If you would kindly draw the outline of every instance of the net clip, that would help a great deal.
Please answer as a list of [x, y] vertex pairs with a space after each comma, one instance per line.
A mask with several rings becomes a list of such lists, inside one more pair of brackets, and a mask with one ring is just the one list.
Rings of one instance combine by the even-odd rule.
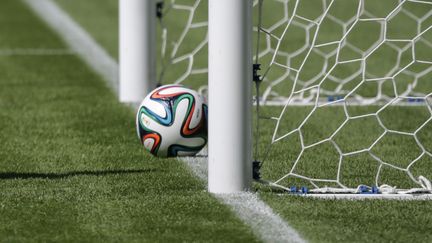
[[255, 63], [257, 64], [253, 64], [253, 81], [257, 83], [261, 82], [262, 80], [261, 81], [261, 77], [258, 73], [259, 70], [261, 70], [261, 64]]
[[162, 19], [163, 15], [164, 2], [162, 1], [160, 1], [156, 3], [156, 14], [157, 18]]
[[261, 180], [261, 175], [260, 170], [262, 165], [260, 161], [253, 161], [253, 179], [259, 181], [257, 180]]

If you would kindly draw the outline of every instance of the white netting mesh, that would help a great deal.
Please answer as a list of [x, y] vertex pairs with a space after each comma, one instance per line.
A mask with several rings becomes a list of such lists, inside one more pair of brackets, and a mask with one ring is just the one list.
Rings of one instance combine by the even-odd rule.
[[195, 0], [181, 1], [175, 0], [164, 1], [163, 16], [161, 19], [161, 39], [160, 43], [161, 55], [161, 65], [159, 81], [162, 83], [183, 83], [199, 90], [205, 90], [207, 86], [207, 74], [208, 70], [207, 63], [207, 42], [208, 44], [207, 31], [208, 22], [207, 15], [207, 1]]
[[[428, 180], [432, 175], [432, 77], [432, 2], [409, 0], [255, 0], [254, 4], [255, 32], [260, 34], [260, 38], [256, 39], [258, 62], [262, 64], [262, 77], [261, 92], [257, 95], [263, 104], [282, 106], [264, 107], [261, 116], [266, 117], [261, 124], [260, 138], [257, 154], [264, 162], [263, 177], [272, 179], [273, 185], [286, 189], [293, 185], [306, 185], [318, 192], [359, 192], [359, 185], [374, 185], [386, 192], [395, 192], [394, 187], [431, 189]], [[164, 25], [162, 54], [164, 62], [162, 81], [170, 82], [182, 82], [205, 92], [207, 76], [207, 22], [206, 17], [207, 1], [193, 0], [167, 0], [166, 17], [175, 12], [184, 12], [185, 23], [179, 24], [179, 13], [175, 13], [177, 23], [170, 31], [168, 23]], [[177, 32], [177, 36], [168, 34]], [[261, 8], [262, 16], [258, 14]]]
[[[377, 5], [377, 1], [311, 1], [302, 5], [305, 1], [280, 1], [285, 15], [284, 19], [268, 27], [260, 27], [266, 35], [266, 52], [261, 52], [260, 57], [271, 56], [264, 74], [264, 81], [275, 67], [286, 71], [278, 78], [271, 81], [262, 96], [264, 102], [271, 97], [286, 103], [279, 115], [274, 117], [276, 124], [271, 142], [274, 146], [279, 143], [295, 148], [289, 161], [278, 161], [286, 166], [279, 172], [268, 173], [279, 177], [273, 184], [287, 188], [290, 183], [310, 184], [318, 192], [328, 192], [330, 187], [336, 191], [357, 192], [359, 184], [375, 185], [388, 192], [389, 185], [409, 188], [416, 187], [432, 189], [421, 174], [430, 172], [432, 152], [428, 137], [432, 136], [431, 119], [432, 84], [430, 80], [432, 69], [431, 21], [432, 7], [431, 3], [416, 1], [383, 1]], [[301, 103], [312, 106], [301, 110], [292, 109], [292, 105]], [[298, 49], [284, 50], [284, 47], [297, 45]], [[370, 106], [365, 108], [352, 108], [357, 104]], [[413, 107], [400, 106], [407, 103]], [[415, 166], [422, 168], [413, 172]], [[320, 11], [310, 11], [311, 7]], [[304, 180], [299, 182], [290, 178]], [[282, 88], [276, 89], [279, 84]]]
[[[261, 30], [265, 35], [265, 47], [259, 55], [265, 65], [264, 80], [268, 83], [262, 95], [262, 101], [276, 101], [305, 104], [315, 103], [316, 97], [332, 100], [346, 99], [364, 105], [391, 100], [396, 96], [424, 96], [425, 92], [418, 85], [418, 79], [431, 72], [431, 57], [417, 50], [428, 50], [432, 47], [430, 18], [432, 14], [430, 3], [414, 1], [324, 1], [294, 1], [282, 0], [273, 2], [274, 8], [283, 10], [283, 18], [274, 23], [263, 24]], [[272, 11], [266, 11], [266, 1], [264, 1], [264, 20], [269, 19], [265, 15]], [[387, 84], [397, 79], [404, 79], [396, 85]], [[413, 66], [423, 64], [424, 66], [414, 70]], [[367, 82], [369, 87], [364, 88], [363, 82]], [[391, 57], [392, 61], [384, 60]]]

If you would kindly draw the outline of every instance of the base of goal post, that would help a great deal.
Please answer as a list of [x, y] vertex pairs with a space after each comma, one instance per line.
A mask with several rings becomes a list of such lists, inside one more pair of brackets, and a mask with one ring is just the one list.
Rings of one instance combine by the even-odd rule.
[[415, 201], [428, 200], [432, 200], [432, 194], [287, 194], [293, 196], [297, 196], [309, 198], [313, 198], [329, 200], [398, 200]]
[[336, 188], [326, 187], [310, 190], [305, 187], [298, 188], [294, 186], [290, 188], [285, 187], [274, 183], [259, 179], [254, 181], [268, 186], [276, 190], [281, 190], [286, 193], [279, 193], [280, 196], [286, 196], [310, 198], [329, 200], [404, 200], [409, 201], [432, 200], [432, 191], [431, 183], [423, 177], [420, 179], [425, 180], [425, 185], [423, 188], [399, 189], [387, 185], [383, 185], [380, 187], [370, 187], [363, 185], [359, 185], [356, 189], [342, 188]]
[[[402, 190], [398, 193], [385, 193], [379, 192], [375, 193], [369, 192], [360, 193], [356, 192], [327, 192], [310, 192], [304, 193], [300, 191], [292, 192], [289, 189], [285, 188], [283, 189], [287, 193], [279, 193], [279, 195], [297, 196], [298, 197], [312, 198], [330, 200], [392, 200], [428, 200], [432, 200], [432, 194], [430, 190], [422, 189], [413, 189], [419, 191], [412, 193], [406, 193], [408, 190]], [[281, 186], [274, 186], [274, 185], [270, 187], [281, 190]], [[402, 193], [401, 191], [406, 191]]]

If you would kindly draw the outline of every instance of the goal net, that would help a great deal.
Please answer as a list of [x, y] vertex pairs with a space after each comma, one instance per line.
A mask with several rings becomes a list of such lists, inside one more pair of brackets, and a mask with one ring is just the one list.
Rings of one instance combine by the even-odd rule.
[[[432, 2], [416, 0], [255, 0], [254, 5], [254, 41], [256, 49], [255, 63], [260, 64], [261, 70], [256, 70], [260, 76], [255, 95], [255, 102], [262, 105], [256, 112], [254, 157], [260, 161], [262, 178], [274, 187], [294, 192], [303, 187], [303, 192], [329, 193], [406, 193], [431, 192], [432, 164], [432, 79]], [[207, 1], [193, 0], [165, 0], [161, 22], [161, 58], [160, 81], [170, 83], [183, 83], [205, 93], [207, 80]]]

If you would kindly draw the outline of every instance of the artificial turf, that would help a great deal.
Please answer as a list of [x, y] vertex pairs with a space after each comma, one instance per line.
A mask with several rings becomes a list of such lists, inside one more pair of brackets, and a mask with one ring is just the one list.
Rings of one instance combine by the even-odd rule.
[[[110, 91], [100, 77], [95, 75], [76, 55], [0, 55], [0, 242], [157, 242], [204, 241], [214, 242], [231, 241], [257, 241], [250, 229], [238, 220], [229, 209], [207, 193], [205, 185], [191, 174], [183, 163], [175, 159], [158, 159], [145, 153], [136, 136], [134, 113], [130, 108], [118, 103], [116, 96]], [[64, 45], [20, 0], [2, 0], [0, 11], [0, 49], [32, 48], [67, 49]]]
[[[417, 202], [395, 201], [349, 201], [321, 200], [292, 197], [275, 193], [264, 187], [259, 187], [259, 194], [275, 211], [281, 215], [307, 239], [313, 242], [431, 242], [432, 218], [429, 212], [432, 208], [431, 201]], [[387, 129], [412, 132], [431, 117], [430, 111], [426, 109], [427, 103], [421, 106], [411, 107], [391, 107], [377, 116], [361, 119], [350, 121], [335, 140], [344, 152], [367, 148], [379, 134], [383, 133], [383, 128], [377, 124], [377, 117], [381, 119]], [[106, 35], [99, 30], [105, 26], [113, 26], [112, 31], [116, 31], [117, 16], [105, 17], [118, 11], [115, 4], [98, 6], [83, 0], [74, 2], [62, 0], [56, 0], [63, 7], [97, 39], [104, 35], [104, 40], [99, 42], [115, 56], [118, 39], [116, 34]], [[297, 134], [274, 144], [262, 170], [264, 178], [277, 179], [287, 173], [300, 150]], [[402, 166], [407, 166], [407, 162], [419, 155], [421, 149], [413, 142], [414, 138], [390, 133], [383, 144], [377, 144], [372, 152], [387, 161], [391, 161]], [[310, 144], [330, 136], [342, 123], [346, 118], [340, 107], [330, 107], [323, 109], [310, 119], [304, 128], [306, 144]], [[338, 152], [329, 144], [325, 144], [306, 154], [298, 168], [301, 173], [307, 173], [312, 177], [328, 177], [335, 178], [336, 167], [333, 161], [338, 158]], [[352, 186], [362, 183], [370, 185], [374, 183], [378, 163], [366, 153], [353, 156], [347, 156], [342, 172], [342, 183]], [[300, 124], [313, 107], [290, 107], [283, 117], [283, 122], [277, 135], [283, 135]], [[411, 31], [417, 24], [401, 15], [389, 24], [389, 33], [393, 35], [402, 35]], [[407, 177], [406, 173], [393, 170], [383, 170], [382, 182], [402, 186], [414, 186]], [[281, 18], [283, 10], [279, 3], [264, 1], [264, 11], [268, 11], [263, 24], [268, 26]], [[372, 13], [382, 17], [397, 5], [397, 1], [365, 1]], [[262, 120], [260, 152], [265, 149], [270, 140], [275, 124], [273, 120]], [[411, 169], [417, 176], [421, 174], [431, 178], [432, 174], [432, 159], [426, 156]], [[432, 145], [429, 139], [432, 135], [431, 122], [418, 133], [418, 138], [426, 151], [432, 152]], [[353, 116], [376, 112], [381, 107], [373, 106], [365, 107], [349, 107], [349, 114]], [[366, 37], [368, 41], [356, 44], [363, 45], [374, 41], [372, 33], [378, 32], [376, 26], [367, 26], [355, 34]], [[432, 93], [431, 73], [420, 79], [418, 92]], [[338, 10], [343, 15], [350, 16], [358, 1], [335, 1], [346, 7]], [[262, 116], [279, 116], [282, 107], [264, 107]], [[187, 35], [190, 41], [187, 45], [198, 44], [203, 34], [196, 31]], [[379, 68], [373, 71], [379, 72], [387, 68], [391, 63], [382, 58], [374, 66]], [[421, 14], [427, 12], [427, 5], [423, 8], [415, 7], [413, 3], [407, 3], [407, 9]], [[307, 17], [316, 15], [316, 8], [301, 8], [303, 15]], [[418, 54], [429, 57], [432, 52], [427, 48], [417, 48]], [[285, 181], [287, 186], [292, 185], [302, 186], [306, 181]], [[367, 95], [376, 93], [376, 87], [368, 88], [364, 91]], [[106, 16], [91, 20], [85, 16], [89, 12], [96, 16]], [[168, 26], [180, 26], [180, 20], [168, 22]], [[296, 37], [300, 30], [292, 31], [290, 37]], [[304, 45], [304, 39], [298, 38], [298, 46]], [[191, 5], [196, 1], [190, 0], [180, 2]], [[297, 48], [294, 42], [285, 48]], [[281, 76], [277, 70], [269, 75]], [[393, 90], [391, 86], [384, 86], [384, 90]], [[348, 66], [343, 72], [350, 71]], [[322, 37], [329, 39], [332, 35]], [[305, 2], [314, 6], [313, 2]]]

